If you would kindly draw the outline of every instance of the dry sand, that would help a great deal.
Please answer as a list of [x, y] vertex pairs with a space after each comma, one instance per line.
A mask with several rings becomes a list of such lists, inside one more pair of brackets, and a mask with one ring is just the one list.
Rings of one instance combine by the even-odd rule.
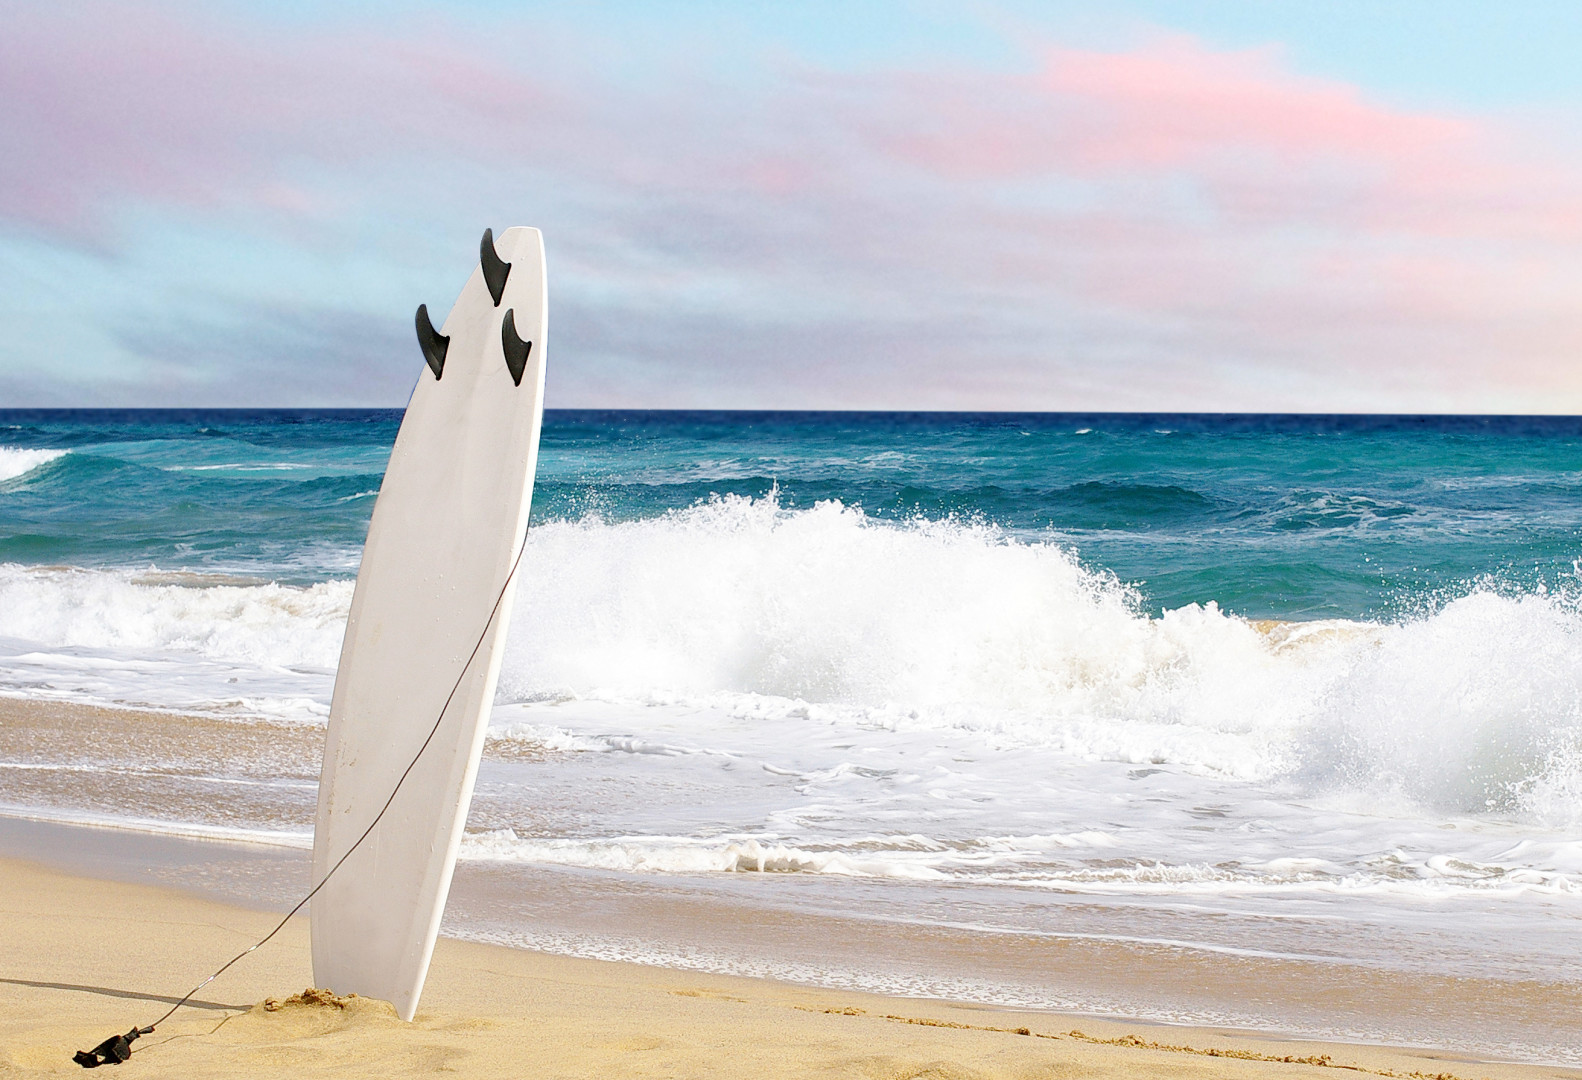
[[[1091, 1077], [1273, 1077], [1338, 1079], [1347, 1076], [1582, 1077], [1578, 1070], [1478, 1063], [1447, 1055], [1271, 1039], [1216, 1030], [1154, 1026], [803, 988], [768, 981], [692, 974], [441, 939], [417, 1021], [403, 1025], [385, 1003], [353, 998], [343, 1003], [291, 1001], [311, 980], [306, 921], [299, 919], [199, 995], [197, 1001], [139, 1041], [116, 1077], [385, 1077], [437, 1074], [509, 1078], [728, 1077], [976, 1078]], [[70, 1054], [135, 1025], [149, 1024], [208, 971], [258, 937], [279, 917], [162, 888], [66, 876], [25, 862], [0, 861], [0, 1076], [81, 1075]]]

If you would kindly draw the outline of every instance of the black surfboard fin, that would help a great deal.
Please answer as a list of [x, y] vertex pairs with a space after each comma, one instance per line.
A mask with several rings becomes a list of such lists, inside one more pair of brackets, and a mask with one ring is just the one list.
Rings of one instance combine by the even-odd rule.
[[437, 381], [441, 378], [450, 340], [448, 336], [440, 335], [432, 325], [425, 304], [420, 304], [416, 313], [416, 332], [420, 346], [429, 367], [434, 374]]
[[516, 386], [520, 386], [532, 345], [532, 341], [523, 341], [518, 334], [514, 321], [514, 309], [508, 309], [502, 323], [502, 346], [507, 367]]
[[485, 228], [480, 247], [480, 262], [483, 275], [495, 306], [499, 307], [511, 265], [500, 258], [495, 248], [491, 229]]

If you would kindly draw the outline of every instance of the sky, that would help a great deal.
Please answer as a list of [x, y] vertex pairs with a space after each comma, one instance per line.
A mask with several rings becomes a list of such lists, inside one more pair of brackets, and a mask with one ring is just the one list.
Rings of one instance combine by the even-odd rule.
[[970, 2], [634, 3], [408, 2], [0, 3], [0, 406], [402, 406], [422, 367], [411, 316], [421, 302], [440, 320], [473, 268], [482, 229], [533, 224], [545, 233], [550, 295], [550, 407], [1582, 413], [1582, 5], [1443, 0]]

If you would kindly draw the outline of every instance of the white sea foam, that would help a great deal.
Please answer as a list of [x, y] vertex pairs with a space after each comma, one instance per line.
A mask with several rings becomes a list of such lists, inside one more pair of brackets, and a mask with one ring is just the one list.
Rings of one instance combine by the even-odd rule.
[[264, 669], [295, 668], [332, 672], [336, 664], [352, 589], [351, 582], [337, 581], [302, 587], [273, 584], [196, 586], [140, 583], [134, 573], [53, 568], [28, 568], [0, 564], [0, 636], [33, 642], [43, 647], [118, 651], [140, 657], [186, 654], [248, 664]]
[[593, 752], [606, 751], [612, 748], [609, 740], [588, 738], [558, 727], [520, 722], [507, 722], [491, 724], [488, 734], [491, 740], [514, 743], [526, 749], [550, 752]]
[[[656, 708], [721, 712], [762, 738], [794, 742], [799, 731], [951, 732], [954, 748], [1038, 748], [1071, 758], [1148, 765], [1255, 783], [1290, 782], [1312, 793], [1364, 792], [1445, 813], [1508, 815], [1561, 825], [1582, 819], [1582, 614], [1570, 595], [1475, 590], [1417, 618], [1389, 625], [1335, 622], [1267, 626], [1247, 622], [1208, 603], [1145, 617], [1128, 587], [1055, 544], [1020, 541], [990, 526], [955, 521], [879, 522], [835, 502], [792, 512], [769, 500], [730, 497], [650, 520], [612, 524], [595, 517], [534, 527], [500, 686], [500, 701], [603, 703], [605, 713]], [[177, 585], [128, 573], [0, 566], [0, 636], [17, 643], [0, 680], [37, 688], [51, 675], [113, 697], [116, 685], [135, 687], [137, 700], [157, 701], [161, 684], [190, 707], [196, 683], [219, 701], [270, 701], [322, 717], [353, 586], [346, 580], [314, 585]], [[595, 726], [540, 739], [548, 750], [590, 749], [593, 735], [633, 740], [599, 747], [667, 753], [708, 746], [668, 719], [670, 735]]]
[[0, 690], [22, 691], [37, 696], [159, 708], [259, 715], [281, 720], [320, 722], [325, 717], [352, 587], [344, 581], [309, 586], [212, 584], [211, 576], [192, 577], [193, 584], [169, 583], [182, 578], [160, 573], [39, 568], [0, 564]]
[[467, 834], [459, 854], [471, 861], [555, 865], [621, 872], [696, 874], [733, 873], [803, 874], [996, 884], [1122, 896], [1190, 895], [1223, 897], [1247, 894], [1372, 895], [1427, 901], [1467, 893], [1582, 897], [1582, 842], [1485, 846], [1476, 854], [1381, 852], [1348, 866], [1325, 858], [1288, 856], [1238, 862], [1170, 862], [1112, 858], [1119, 843], [1106, 834], [981, 838], [948, 844], [923, 835], [851, 837], [817, 846], [777, 836], [670, 836], [654, 834], [587, 838], [522, 837], [509, 828]]
[[69, 450], [34, 449], [4, 446], [0, 446], [0, 483], [20, 477], [50, 462], [65, 456]]
[[1259, 627], [1208, 604], [1144, 617], [1130, 589], [1053, 544], [1019, 542], [991, 527], [958, 522], [881, 523], [835, 503], [788, 513], [771, 500], [724, 498], [654, 520], [613, 524], [593, 518], [536, 528], [501, 685], [503, 698], [529, 701], [571, 696], [621, 703], [684, 703], [723, 709], [766, 726], [842, 723], [898, 730], [974, 731], [984, 746], [1039, 746], [1086, 758], [1180, 767], [1249, 780], [1295, 777], [1322, 789], [1380, 789], [1445, 811], [1528, 814], [1559, 823], [1582, 815], [1582, 617], [1573, 598], [1554, 594], [1511, 596], [1479, 589], [1415, 620], [1389, 625], [1341, 622]]
[[807, 872], [846, 876], [900, 877], [932, 880], [943, 879], [945, 874], [922, 859], [904, 857], [915, 852], [892, 851], [881, 853], [846, 850], [811, 850], [780, 842], [750, 837], [714, 838], [641, 836], [593, 840], [520, 838], [510, 829], [467, 835], [460, 850], [463, 858], [500, 862], [544, 863], [612, 870], [683, 873], [739, 872], [780, 873]]
[[144, 817], [63, 810], [0, 803], [0, 815], [25, 820], [85, 826], [92, 828], [122, 830], [161, 836], [308, 850], [312, 845], [312, 832], [240, 826], [231, 826]]

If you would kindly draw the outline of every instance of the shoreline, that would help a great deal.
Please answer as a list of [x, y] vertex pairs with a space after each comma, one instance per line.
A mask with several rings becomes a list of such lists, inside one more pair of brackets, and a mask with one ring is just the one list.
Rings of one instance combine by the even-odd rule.
[[[1575, 984], [1458, 977], [1301, 959], [1232, 954], [1185, 944], [1124, 941], [1102, 936], [953, 933], [948, 925], [881, 919], [767, 903], [763, 889], [818, 883], [731, 874], [734, 894], [721, 892], [720, 882], [539, 867], [524, 876], [517, 867], [460, 863], [440, 940], [707, 978], [730, 978], [904, 1002], [948, 1002], [957, 1007], [1128, 1024], [1166, 1032], [1205, 1031], [1304, 1045], [1391, 1047], [1462, 1061], [1491, 1061], [1579, 1069], [1569, 1056], [1580, 994]], [[28, 819], [0, 814], [0, 859], [30, 863], [61, 876], [171, 889], [193, 900], [279, 917], [310, 884], [305, 850]], [[850, 892], [847, 903], [861, 907], [864, 893]]]
[[[1472, 1078], [1582, 1077], [1576, 1069], [1479, 1061], [1464, 1055], [1328, 1042], [1288, 1040], [1211, 1028], [1158, 1025], [963, 1003], [903, 998], [556, 955], [441, 937], [418, 1018], [405, 1026], [381, 1003], [263, 1009], [265, 998], [285, 999], [312, 983], [305, 919], [297, 918], [274, 940], [203, 991], [197, 1000], [135, 1046], [132, 1063], [186, 1076], [390, 1075], [437, 1071], [469, 1076], [687, 1076], [1020, 1077], [1029, 1075], [1298, 1077], [1346, 1074]], [[95, 880], [8, 858], [0, 860], [0, 955], [7, 957], [0, 987], [0, 1073], [11, 1075], [75, 1074], [70, 1055], [134, 1024], [147, 1024], [194, 983], [269, 928], [273, 915], [162, 886]]]
[[[823, 992], [873, 994], [892, 1002], [955, 1002], [959, 1008], [1022, 1011], [1030, 1015], [1101, 1018], [1165, 1031], [1232, 1031], [1299, 1044], [1418, 1047], [1457, 1060], [1544, 1062], [1577, 1069], [1582, 987], [1560, 966], [1517, 978], [1481, 969], [1478, 952], [1463, 949], [1455, 959], [1424, 953], [1425, 967], [1400, 967], [1403, 939], [1381, 953], [1377, 947], [1413, 930], [1404, 908], [1394, 922], [1348, 919], [1309, 901], [1292, 901], [1270, 930], [1256, 910], [1214, 909], [1189, 896], [1149, 900], [977, 884], [942, 887], [896, 879], [789, 873], [636, 873], [571, 865], [466, 858], [459, 864], [442, 932], [449, 940], [704, 977], [740, 977]], [[258, 912], [285, 912], [310, 885], [307, 849], [225, 835], [224, 825], [142, 829], [135, 818], [148, 801], [198, 798], [180, 769], [162, 765], [200, 745], [200, 758], [231, 759], [239, 776], [262, 760], [264, 776], [299, 773], [317, 733], [307, 728], [167, 714], [0, 697], [0, 748], [19, 768], [0, 773], [9, 807], [0, 809], [0, 858], [31, 860], [69, 878], [83, 876], [178, 890], [189, 897]], [[118, 756], [122, 745], [135, 745], [149, 765], [105, 774], [127, 789], [106, 788], [108, 814], [134, 814], [117, 825], [25, 806], [70, 803], [81, 780], [75, 767], [35, 769], [35, 757], [69, 761], [81, 746]], [[523, 770], [538, 761], [486, 755], [486, 769]], [[474, 808], [481, 828], [490, 828], [485, 800]], [[996, 923], [984, 913], [985, 904], [1009, 912]], [[242, 784], [239, 801], [261, 788]], [[274, 988], [278, 998], [302, 987]]]

